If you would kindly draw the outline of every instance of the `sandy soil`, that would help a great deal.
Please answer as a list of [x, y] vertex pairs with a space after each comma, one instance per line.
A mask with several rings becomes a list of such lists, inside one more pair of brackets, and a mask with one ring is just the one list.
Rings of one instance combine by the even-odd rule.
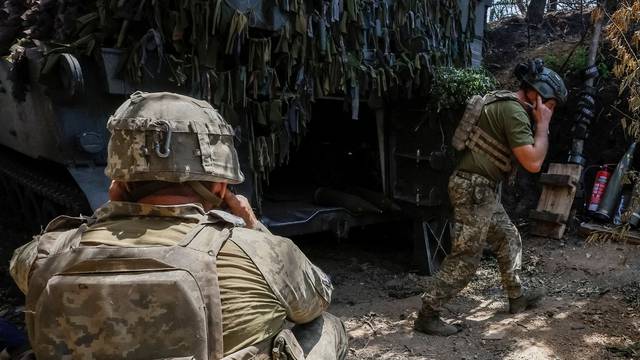
[[631, 346], [640, 340], [639, 296], [640, 250], [637, 246], [613, 243], [586, 246], [583, 239], [573, 238], [563, 241], [539, 238], [524, 238], [523, 276], [528, 286], [545, 286], [549, 293], [537, 309], [514, 316], [509, 314], [506, 299], [500, 287], [497, 264], [491, 255], [485, 256], [480, 269], [472, 282], [448, 307], [444, 317], [463, 325], [466, 329], [459, 334], [446, 338], [425, 335], [413, 331], [411, 326], [420, 305], [420, 289], [427, 279], [406, 272], [407, 266], [402, 253], [391, 253], [373, 249], [358, 250], [353, 244], [341, 244], [329, 252], [315, 244], [302, 244], [313, 260], [330, 273], [336, 284], [335, 298], [330, 310], [345, 321], [350, 338], [349, 359], [614, 359], [623, 356], [640, 359], [640, 349]]

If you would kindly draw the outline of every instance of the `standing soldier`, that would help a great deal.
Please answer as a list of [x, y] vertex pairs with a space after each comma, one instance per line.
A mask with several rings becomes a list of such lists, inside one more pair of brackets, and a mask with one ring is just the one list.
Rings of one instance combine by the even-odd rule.
[[[168, 93], [135, 93], [111, 117], [107, 125], [111, 133], [106, 174], [113, 180], [109, 191], [110, 201], [101, 207], [89, 218], [59, 217], [50, 223], [43, 234], [17, 250], [11, 262], [11, 274], [26, 296], [26, 322], [32, 347], [38, 359], [86, 358], [107, 359], [272, 359], [343, 359], [346, 355], [346, 334], [341, 320], [325, 312], [330, 302], [333, 288], [328, 276], [310, 262], [290, 240], [273, 235], [257, 221], [247, 200], [230, 192], [226, 185], [241, 183], [243, 179], [233, 141], [233, 130], [208, 103], [180, 95]], [[287, 320], [297, 325], [289, 329]]]
[[[553, 71], [543, 66], [542, 60], [537, 59], [528, 66], [518, 66], [516, 73], [522, 84], [517, 92], [501, 91], [491, 92], [482, 98], [478, 96], [471, 99], [454, 137], [454, 147], [465, 150], [456, 169], [450, 178], [448, 188], [450, 199], [454, 212], [454, 235], [452, 239], [452, 251], [443, 261], [441, 268], [422, 297], [423, 305], [414, 324], [415, 330], [429, 334], [447, 336], [460, 331], [458, 327], [443, 322], [439, 316], [439, 309], [467, 285], [474, 275], [480, 262], [485, 241], [489, 243], [498, 260], [503, 285], [508, 295], [510, 313], [521, 312], [533, 305], [545, 294], [542, 290], [524, 291], [519, 276], [522, 253], [521, 239], [518, 231], [507, 215], [499, 199], [501, 184], [511, 169], [511, 154], [528, 171], [534, 173], [539, 172], [547, 152], [549, 124], [555, 107], [566, 101], [567, 91], [561, 78]], [[535, 123], [535, 134], [531, 130], [530, 120]]]

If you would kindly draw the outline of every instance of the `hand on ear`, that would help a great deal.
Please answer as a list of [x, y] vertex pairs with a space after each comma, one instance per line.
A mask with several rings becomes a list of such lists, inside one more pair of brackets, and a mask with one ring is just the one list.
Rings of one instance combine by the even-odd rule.
[[245, 221], [247, 228], [255, 229], [259, 223], [256, 216], [252, 209], [251, 205], [247, 198], [241, 195], [237, 195], [233, 193], [227, 189], [226, 193], [224, 195], [223, 201], [226, 203], [231, 213], [241, 218]]
[[538, 95], [533, 109], [532, 114], [537, 126], [544, 126], [548, 129], [549, 123], [553, 114], [553, 110], [543, 102], [541, 97]]
[[127, 197], [128, 191], [126, 184], [120, 181], [112, 180], [108, 192], [110, 202], [111, 201], [127, 201]]

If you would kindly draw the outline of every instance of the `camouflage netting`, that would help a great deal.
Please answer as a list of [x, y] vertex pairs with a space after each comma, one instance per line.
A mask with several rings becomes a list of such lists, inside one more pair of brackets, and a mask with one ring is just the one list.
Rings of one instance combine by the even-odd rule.
[[[311, 117], [310, 105], [316, 98], [329, 95], [344, 96], [354, 119], [358, 118], [360, 99], [368, 99], [370, 105], [381, 106], [384, 102], [426, 96], [430, 88], [429, 83], [435, 68], [443, 66], [468, 66], [471, 59], [470, 43], [474, 37], [474, 14], [478, 1], [432, 0], [283, 0], [267, 1], [211, 0], [139, 0], [0, 0], [0, 53], [18, 65], [25, 48], [38, 47], [44, 50], [43, 74], [50, 72], [61, 53], [100, 59], [106, 49], [117, 49], [123, 54], [118, 75], [133, 84], [141, 84], [162, 74], [192, 96], [210, 101], [233, 126], [240, 127], [251, 146], [251, 166], [259, 176], [266, 177], [273, 168], [288, 161], [289, 145], [299, 143]], [[463, 12], [470, 14], [462, 25]]]

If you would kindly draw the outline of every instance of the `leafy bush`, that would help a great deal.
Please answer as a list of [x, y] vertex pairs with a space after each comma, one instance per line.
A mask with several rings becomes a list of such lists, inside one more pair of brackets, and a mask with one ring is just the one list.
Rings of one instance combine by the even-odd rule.
[[494, 77], [484, 69], [472, 69], [470, 68], [462, 69], [447, 67], [436, 69], [431, 86], [430, 94], [432, 105], [439, 111], [447, 109], [455, 109], [464, 106], [466, 100], [473, 95], [483, 95], [488, 92], [496, 89], [497, 83]]

